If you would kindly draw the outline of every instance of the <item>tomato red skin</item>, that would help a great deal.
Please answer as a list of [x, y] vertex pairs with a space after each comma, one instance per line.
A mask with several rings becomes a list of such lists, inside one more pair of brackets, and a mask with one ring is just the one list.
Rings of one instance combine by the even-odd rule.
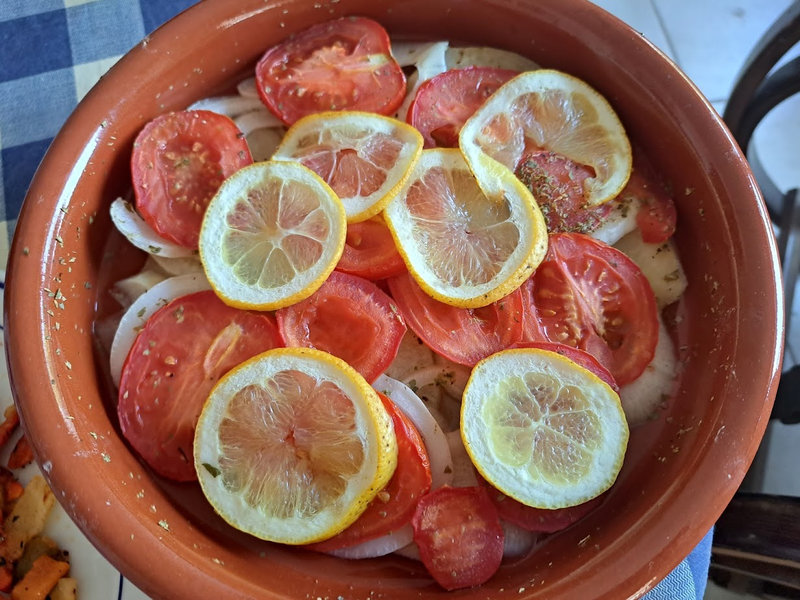
[[486, 307], [474, 309], [457, 308], [438, 301], [430, 297], [419, 287], [410, 274], [406, 273], [387, 280], [391, 294], [410, 328], [434, 352], [457, 363], [472, 367], [479, 361], [522, 340], [523, 298], [519, 289]]
[[544, 342], [549, 343], [549, 339], [545, 331], [534, 302], [533, 288], [534, 279], [532, 275], [519, 288], [523, 303], [522, 316], [522, 334], [520, 343], [533, 343]]
[[206, 207], [224, 179], [241, 168], [253, 163], [249, 148], [242, 134], [232, 120], [225, 116], [207, 110], [173, 112], [156, 117], [143, 128], [135, 140], [131, 160], [132, 180], [137, 210], [150, 227], [165, 239], [184, 247], [197, 249], [200, 229]]
[[619, 386], [629, 383], [638, 377], [653, 358], [658, 337], [658, 322], [656, 301], [652, 289], [640, 269], [626, 256], [614, 248], [583, 234], [561, 233], [549, 236], [548, 253], [527, 284], [531, 289], [526, 308], [538, 324], [546, 340], [574, 346], [591, 354], [611, 373]]
[[[282, 345], [274, 319], [269, 314], [238, 310], [225, 305], [212, 291], [202, 291], [176, 299], [154, 313], [145, 324], [135, 340], [123, 367], [119, 386], [118, 415], [123, 435], [154, 471], [165, 477], [179, 481], [193, 481], [197, 478], [192, 457], [195, 426], [205, 400], [214, 384], [232, 368], [250, 357]], [[209, 353], [215, 340], [217, 353]], [[222, 332], [234, 337], [221, 337]]]
[[396, 356], [401, 340], [406, 330], [406, 325], [393, 300], [373, 283], [365, 279], [344, 273], [334, 271], [316, 292], [301, 302], [278, 310], [275, 315], [281, 336], [287, 346], [316, 348], [330, 353], [344, 360], [358, 371], [369, 382], [374, 381], [389, 365]]
[[513, 345], [512, 348], [532, 348], [544, 350], [556, 353], [561, 355], [596, 375], [600, 379], [608, 385], [617, 393], [619, 393], [619, 387], [610, 372], [593, 356], [587, 352], [574, 347], [558, 343], [543, 341], [523, 341]]
[[639, 200], [640, 206], [636, 216], [637, 225], [641, 231], [643, 241], [647, 243], [658, 244], [665, 242], [675, 233], [677, 222], [677, 212], [674, 202], [664, 188], [648, 170], [643, 168], [637, 169], [635, 167], [626, 186], [619, 195], [624, 198], [631, 198]]
[[336, 270], [375, 281], [401, 274], [407, 270], [405, 263], [397, 250], [389, 229], [379, 216], [362, 222], [348, 224], [344, 251], [337, 265]]
[[316, 551], [327, 552], [356, 545], [390, 533], [410, 523], [416, 509], [417, 503], [430, 489], [432, 481], [428, 454], [421, 436], [409, 418], [385, 395], [378, 393], [392, 420], [398, 444], [398, 454], [397, 467], [392, 478], [387, 485], [370, 504], [355, 523], [337, 535], [324, 541], [306, 546]]
[[503, 554], [504, 534], [497, 511], [490, 499], [487, 491], [483, 486], [463, 487], [443, 486], [423, 497], [419, 502], [413, 518], [414, 540], [418, 546], [422, 562], [438, 584], [448, 591], [479, 585], [488, 581], [499, 568]]
[[590, 233], [598, 228], [613, 210], [613, 204], [605, 203], [598, 206], [587, 206], [584, 190], [584, 181], [595, 174], [592, 168], [577, 163], [559, 154], [545, 150], [531, 150], [524, 156], [517, 167], [515, 174], [532, 192], [540, 207], [549, 233], [564, 232]]
[[531, 507], [521, 503], [497, 490], [484, 480], [479, 479], [480, 483], [486, 486], [491, 501], [496, 508], [500, 518], [528, 531], [543, 533], [553, 533], [564, 529], [578, 521], [598, 507], [602, 502], [602, 495], [575, 506], [556, 509], [544, 509]]
[[420, 85], [406, 116], [407, 122], [419, 130], [423, 136], [425, 148], [440, 147], [457, 147], [460, 129], [466, 121], [485, 101], [498, 88], [516, 75], [518, 71], [487, 67], [473, 67], [459, 69], [450, 69], [429, 79]]
[[[362, 17], [346, 17], [315, 25], [297, 33], [269, 49], [258, 62], [255, 72], [258, 92], [265, 105], [288, 126], [306, 115], [329, 110], [356, 110], [389, 115], [394, 114], [402, 102], [406, 91], [405, 74], [391, 54], [388, 33], [378, 22]], [[358, 59], [364, 56], [371, 56], [373, 60], [358, 64]]]

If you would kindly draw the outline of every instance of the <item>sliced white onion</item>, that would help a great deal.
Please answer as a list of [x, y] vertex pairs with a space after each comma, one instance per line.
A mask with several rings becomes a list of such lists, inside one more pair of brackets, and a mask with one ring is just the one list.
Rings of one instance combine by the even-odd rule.
[[436, 42], [431, 44], [424, 50], [419, 55], [415, 64], [416, 68], [416, 72], [409, 76], [407, 83], [407, 92], [404, 100], [397, 112], [395, 116], [402, 121], [406, 121], [408, 110], [412, 102], [421, 83], [447, 70], [445, 55], [448, 46], [448, 42]]
[[539, 65], [528, 58], [514, 52], [488, 47], [449, 47], [446, 53], [446, 64], [448, 69], [464, 68], [471, 66], [489, 67], [513, 70], [522, 72], [539, 69]]
[[526, 555], [533, 547], [538, 538], [538, 534], [526, 530], [514, 524], [501, 520], [501, 525], [504, 531], [504, 545], [503, 554], [504, 558], [517, 558]]
[[613, 209], [609, 215], [597, 229], [589, 234], [592, 237], [608, 244], [613, 245], [622, 238], [637, 228], [636, 218], [639, 208], [639, 202], [631, 197], [624, 199], [616, 199], [609, 201]]
[[[402, 67], [406, 67], [415, 65], [419, 62], [420, 56], [432, 46], [435, 42], [403, 41], [392, 41], [391, 46], [391, 52], [398, 64]], [[438, 42], [441, 43], [448, 43], [446, 42]]]
[[137, 298], [124, 314], [121, 319], [112, 343], [110, 353], [110, 373], [114, 382], [118, 387], [123, 365], [133, 343], [142, 326], [153, 313], [176, 298], [199, 291], [210, 289], [208, 281], [203, 273], [193, 273], [169, 278], [162, 281]]
[[165, 274], [165, 278], [169, 276], [174, 276], [200, 272], [203, 268], [199, 256], [181, 257], [174, 258], [164, 257], [157, 255], [152, 255], [147, 259], [156, 264], [158, 268]]
[[641, 231], [637, 229], [619, 240], [615, 246], [637, 264], [649, 282], [655, 295], [659, 308], [666, 306], [678, 300], [687, 287], [687, 279], [678, 255], [677, 248], [673, 240], [669, 240], [662, 244], [652, 244], [642, 241]]
[[227, 116], [232, 119], [246, 113], [261, 108], [265, 107], [258, 97], [250, 97], [239, 95], [231, 95], [206, 98], [197, 101], [188, 107], [187, 110], [206, 110]]
[[438, 423], [424, 404], [408, 386], [385, 375], [381, 375], [373, 382], [373, 387], [390, 398], [414, 424], [419, 432], [425, 444], [430, 463], [432, 478], [432, 490], [451, 483], [453, 476], [453, 464], [447, 439]]
[[419, 84], [447, 70], [446, 54], [449, 44], [445, 41], [432, 43], [424, 52], [421, 52], [415, 64]]
[[419, 86], [418, 78], [418, 74], [415, 72], [407, 77], [407, 83], [406, 94], [402, 103], [394, 115], [395, 118], [406, 123], [408, 115], [408, 110], [416, 95], [417, 90]]
[[234, 122], [241, 132], [247, 135], [258, 129], [269, 128], [283, 128], [282, 122], [262, 105], [256, 109], [242, 114], [234, 118]]
[[430, 383], [418, 385], [413, 375], [401, 382], [408, 386], [423, 403], [430, 413], [436, 420], [442, 430], [446, 432], [456, 427], [451, 422], [452, 415], [445, 415], [442, 411], [442, 401], [443, 395], [441, 389], [434, 384]]
[[357, 559], [372, 558], [389, 554], [398, 550], [410, 544], [413, 540], [413, 529], [410, 522], [396, 531], [387, 534], [382, 536], [350, 547], [333, 550], [326, 553], [342, 558], [351, 559]]
[[180, 246], [166, 240], [156, 233], [142, 218], [130, 203], [121, 198], [118, 198], [111, 203], [110, 214], [112, 221], [118, 230], [136, 247], [150, 254], [168, 257], [182, 257], [195, 256], [197, 252], [191, 249]]
[[425, 343], [408, 328], [401, 341], [396, 357], [389, 366], [385, 373], [389, 377], [400, 380], [404, 380], [412, 376], [415, 372], [435, 364], [435, 354]]
[[462, 395], [471, 371], [468, 367], [453, 362], [436, 354], [434, 355], [435, 364], [428, 367], [423, 367], [401, 380], [418, 393], [424, 401], [445, 432], [455, 431], [459, 428]]
[[460, 400], [462, 396], [471, 372], [470, 368], [452, 361], [439, 355], [435, 355], [434, 359], [436, 363], [437, 373], [436, 378], [436, 382], [443, 390], [447, 394], [453, 398]]
[[[452, 482], [453, 468], [447, 438], [425, 404], [419, 398], [407, 385], [381, 374], [373, 383], [373, 387], [390, 398], [415, 425], [421, 436], [428, 452], [432, 477], [432, 490]], [[331, 551], [328, 553], [342, 558], [353, 559], [378, 557], [397, 551], [411, 544], [413, 540], [413, 528], [408, 524], [398, 530], [372, 540], [350, 547]]]
[[113, 338], [118, 328], [120, 320], [124, 312], [122, 309], [114, 313], [103, 318], [94, 321], [93, 331], [95, 338], [99, 344], [101, 349], [106, 353], [110, 353]]
[[448, 444], [453, 464], [453, 480], [451, 484], [454, 487], [472, 487], [478, 485], [477, 474], [472, 462], [463, 444], [460, 431], [456, 430], [446, 434]]
[[406, 546], [402, 547], [395, 552], [395, 554], [417, 561], [421, 561], [421, 557], [419, 552], [419, 548], [414, 541]]
[[238, 94], [244, 97], [260, 99], [257, 89], [256, 81], [255, 77], [250, 77], [240, 82], [237, 86], [237, 90]]
[[124, 279], [120, 280], [113, 284], [109, 290], [109, 294], [118, 302], [123, 309], [127, 309], [137, 298], [168, 277], [160, 269], [144, 268], [142, 271]]
[[658, 341], [653, 359], [638, 378], [620, 389], [620, 399], [627, 419], [631, 427], [640, 424], [654, 417], [664, 401], [672, 397], [677, 381], [677, 360], [674, 345], [660, 315]]
[[285, 131], [283, 128], [264, 128], [254, 130], [246, 136], [246, 141], [250, 149], [251, 155], [255, 162], [259, 162], [267, 160], [272, 157], [283, 138]]

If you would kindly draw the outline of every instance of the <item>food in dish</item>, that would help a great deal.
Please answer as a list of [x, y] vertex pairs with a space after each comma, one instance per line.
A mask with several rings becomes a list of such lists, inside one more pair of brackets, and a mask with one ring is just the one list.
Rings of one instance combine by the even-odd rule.
[[[276, 351], [234, 360], [229, 355], [248, 334], [249, 327], [227, 325], [203, 345], [214, 349], [212, 362], [225, 368], [203, 373], [207, 385], [187, 412], [199, 416], [204, 434], [194, 438], [194, 457], [187, 455], [185, 442], [176, 452], [163, 443], [159, 450], [182, 462], [187, 478], [199, 472], [211, 502], [230, 523], [263, 538], [289, 543], [313, 542], [317, 550], [360, 558], [395, 551], [417, 554], [445, 589], [477, 585], [489, 578], [502, 559], [505, 538], [535, 542], [514, 530], [549, 532], [582, 516], [614, 482], [628, 438], [628, 425], [650, 415], [677, 378], [675, 355], [659, 309], [679, 299], [685, 281], [671, 240], [676, 211], [654, 175], [633, 154], [621, 123], [608, 103], [586, 84], [560, 72], [537, 70], [511, 76], [526, 61], [465, 65], [468, 56], [492, 56], [491, 52], [461, 50], [456, 54], [465, 71], [448, 69], [448, 43], [405, 48], [407, 56], [417, 56], [409, 87], [379, 24], [362, 18], [345, 19], [312, 28], [269, 50], [259, 64], [254, 83], [241, 83], [243, 100], [256, 93], [272, 111], [252, 107], [236, 96], [201, 103], [229, 111], [234, 123], [267, 124], [240, 132], [247, 142], [277, 139], [273, 159], [263, 145], [249, 152], [260, 159], [219, 182], [199, 229], [200, 264], [180, 252], [177, 259], [198, 280], [201, 267], [220, 298], [239, 309], [275, 310], [281, 343], [325, 350], [323, 364], [353, 363], [355, 389], [378, 391], [401, 408], [411, 434], [390, 438], [431, 467], [430, 492], [420, 484], [413, 519], [384, 484], [389, 459], [376, 459], [381, 477], [370, 470], [367, 485], [329, 520], [303, 538], [273, 536], [259, 528], [250, 511], [285, 511], [287, 504], [252, 476], [265, 466], [231, 461], [216, 450], [231, 430], [220, 406], [259, 416], [237, 432], [242, 439], [284, 431], [279, 438], [294, 449], [285, 466], [294, 470], [313, 463], [314, 445], [298, 442], [309, 430], [264, 397], [306, 397], [307, 380], [323, 367], [298, 367], [302, 360], [272, 372], [266, 366]], [[430, 521], [447, 507], [486, 518], [475, 523], [476, 546], [455, 577], [452, 568], [440, 568], [460, 548], [458, 540], [448, 542], [432, 531], [465, 525], [465, 518]], [[406, 137], [412, 149], [401, 162], [403, 144], [381, 168], [372, 145], [380, 126], [406, 133], [408, 126], [385, 117], [409, 105], [408, 118], [426, 131]], [[475, 110], [455, 113], [435, 100], [449, 85], [481, 84], [472, 100]], [[143, 379], [136, 356], [152, 356], [160, 339], [134, 340], [121, 376]], [[161, 380], [173, 379], [179, 365], [201, 363], [186, 353], [158, 355], [174, 375], [160, 379], [154, 405], [172, 401]], [[331, 398], [372, 398], [364, 403], [387, 423], [389, 413], [370, 392], [323, 394], [322, 406], [336, 405]], [[388, 94], [365, 106], [365, 74], [387, 81]], [[359, 512], [392, 512], [391, 530], [360, 525]], [[511, 478], [503, 467], [526, 468], [528, 488], [502, 484]], [[140, 410], [120, 386], [120, 422]], [[189, 301], [178, 294], [160, 312], [183, 316]], [[340, 194], [370, 199], [348, 218]], [[512, 436], [513, 443], [480, 449], [477, 441], [490, 430], [494, 439]], [[522, 456], [544, 451], [560, 455], [556, 462], [522, 460]], [[529, 492], [546, 478], [557, 492], [551, 495]], [[320, 75], [327, 65], [337, 73], [334, 88]], [[138, 244], [156, 257], [168, 244]], [[347, 488], [341, 463], [338, 484], [330, 482], [327, 491]], [[671, 258], [648, 262], [652, 245]], [[512, 519], [494, 506], [520, 504]], [[274, 120], [293, 125], [283, 142]], [[419, 150], [422, 141], [459, 148]], [[609, 245], [623, 239], [632, 259]], [[358, 249], [383, 248], [378, 261]], [[157, 472], [175, 477], [139, 451]], [[260, 370], [281, 384], [259, 382]], [[298, 156], [297, 149], [310, 141], [311, 151]], [[438, 472], [443, 465], [452, 471], [452, 480]], [[245, 296], [227, 292], [243, 285]], [[358, 116], [374, 109], [381, 117]], [[487, 409], [485, 398], [501, 398]]]

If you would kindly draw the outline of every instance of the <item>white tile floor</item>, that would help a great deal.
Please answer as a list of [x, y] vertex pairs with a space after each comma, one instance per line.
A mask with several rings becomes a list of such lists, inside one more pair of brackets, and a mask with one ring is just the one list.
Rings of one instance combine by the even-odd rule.
[[[721, 114], [740, 69], [756, 42], [780, 14], [792, 4], [792, 0], [594, 0], [597, 4], [625, 21], [666, 53], [694, 82]], [[764, 165], [779, 188], [785, 191], [800, 185], [800, 97], [796, 96], [775, 108], [756, 130], [753, 141]], [[796, 457], [800, 455], [800, 425], [786, 426], [776, 423], [768, 428], [758, 459], [765, 467], [760, 492], [800, 496], [800, 470], [796, 465]], [[788, 336], [784, 368], [800, 362], [800, 289], [792, 310], [794, 325]], [[705, 598], [716, 600], [746, 600], [743, 596], [710, 585]], [[799, 44], [787, 56], [793, 57], [800, 54]]]

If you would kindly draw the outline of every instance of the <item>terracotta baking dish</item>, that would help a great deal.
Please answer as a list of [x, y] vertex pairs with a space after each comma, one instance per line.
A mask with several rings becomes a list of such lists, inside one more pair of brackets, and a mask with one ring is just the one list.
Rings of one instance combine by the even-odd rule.
[[[509, 49], [587, 80], [615, 106], [629, 133], [673, 187], [678, 208], [678, 243], [689, 281], [676, 332], [683, 368], [681, 390], [659, 419], [634, 430], [622, 475], [601, 507], [577, 525], [544, 541], [528, 558], [505, 564], [485, 586], [452, 594], [459, 598], [634, 598], [650, 589], [685, 557], [711, 527], [742, 480], [765, 429], [777, 384], [783, 335], [779, 271], [771, 229], [759, 191], [741, 153], [714, 110], [676, 67], [636, 32], [592, 4], [578, 0], [339, 0], [208, 0], [189, 10], [143, 41], [102, 79], [76, 110], [54, 142], [34, 180], [20, 216], [9, 262], [5, 310], [6, 336], [15, 397], [39, 461], [60, 502], [100, 550], [131, 580], [155, 598], [419, 598], [444, 595], [418, 563], [400, 557], [351, 562], [258, 541], [232, 530], [213, 514], [196, 486], [171, 484], [151, 474], [121, 439], [103, 361], [93, 343], [94, 312], [112, 273], [135, 269], [134, 255], [110, 252], [109, 202], [130, 189], [129, 161], [133, 137], [148, 119], [223, 89], [246, 75], [267, 47], [306, 25], [344, 15], [365, 15], [382, 22], [394, 36], [448, 39]], [[63, 297], [56, 304], [47, 291], [59, 290]]]

